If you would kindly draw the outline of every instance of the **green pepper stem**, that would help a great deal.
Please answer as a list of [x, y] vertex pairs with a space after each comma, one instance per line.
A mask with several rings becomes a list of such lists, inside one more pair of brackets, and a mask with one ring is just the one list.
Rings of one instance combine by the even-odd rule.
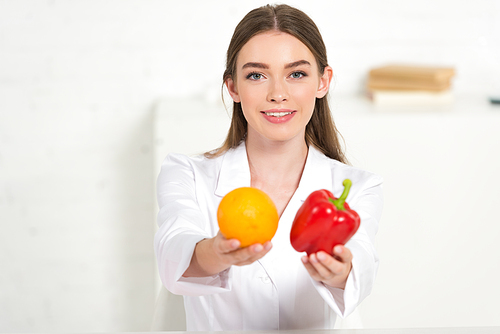
[[346, 179], [343, 181], [344, 189], [341, 195], [338, 199], [329, 199], [336, 207], [339, 210], [345, 210], [344, 204], [349, 193], [352, 183], [350, 179]]

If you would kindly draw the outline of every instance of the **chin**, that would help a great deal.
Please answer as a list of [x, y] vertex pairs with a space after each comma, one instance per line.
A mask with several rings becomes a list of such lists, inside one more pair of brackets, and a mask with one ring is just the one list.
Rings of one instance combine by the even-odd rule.
[[301, 138], [305, 138], [305, 134], [286, 134], [274, 133], [267, 136], [265, 137], [269, 140], [275, 142], [286, 143], [292, 141], [296, 141], [300, 135]]

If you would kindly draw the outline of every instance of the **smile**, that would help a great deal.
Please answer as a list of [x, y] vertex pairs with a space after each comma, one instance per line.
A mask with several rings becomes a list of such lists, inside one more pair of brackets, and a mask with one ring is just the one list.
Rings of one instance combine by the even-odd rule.
[[267, 116], [280, 117], [282, 117], [286, 115], [292, 114], [292, 112], [264, 112]]
[[276, 117], [283, 117], [291, 114], [295, 111], [291, 110], [270, 110], [266, 111], [263, 111], [261, 112], [267, 116]]
[[261, 111], [262, 114], [265, 119], [269, 122], [275, 124], [284, 124], [290, 121], [295, 115], [297, 110], [287, 109], [268, 109], [270, 110]]

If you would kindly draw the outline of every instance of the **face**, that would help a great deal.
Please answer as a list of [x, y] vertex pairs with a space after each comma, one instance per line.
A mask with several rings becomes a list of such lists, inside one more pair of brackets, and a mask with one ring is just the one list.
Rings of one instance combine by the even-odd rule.
[[248, 123], [247, 140], [287, 141], [298, 140], [305, 142], [305, 128], [313, 113], [316, 98], [323, 98], [328, 91], [332, 75], [332, 71], [330, 67], [325, 68], [324, 74], [320, 76], [316, 60], [310, 50], [296, 38], [288, 34], [274, 31], [260, 34], [253, 37], [243, 46], [239, 53], [236, 64], [237, 68], [235, 80], [229, 79], [226, 83], [229, 92], [235, 102], [240, 102], [245, 117]]

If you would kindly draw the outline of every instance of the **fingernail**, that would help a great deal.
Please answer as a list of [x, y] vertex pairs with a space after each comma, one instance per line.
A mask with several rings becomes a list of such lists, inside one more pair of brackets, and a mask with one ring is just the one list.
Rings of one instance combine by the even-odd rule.
[[256, 245], [254, 248], [254, 252], [255, 252], [257, 253], [262, 251], [263, 250], [263, 246], [260, 244]]
[[304, 264], [308, 263], [308, 257], [307, 256], [303, 256], [301, 259]]
[[237, 240], [233, 240], [230, 245], [232, 248], [238, 248], [240, 244], [241, 243]]
[[318, 260], [322, 261], [326, 259], [326, 255], [322, 252], [318, 252], [320, 253], [317, 253], [317, 256]]
[[341, 254], [343, 250], [342, 246], [335, 246], [334, 248], [334, 252], [338, 254]]
[[273, 245], [269, 242], [270, 243], [266, 243], [264, 247], [266, 251], [267, 250], [270, 250], [272, 246]]
[[316, 257], [315, 254], [312, 254], [310, 257], [310, 262], [315, 263], [317, 263], [318, 262]]

